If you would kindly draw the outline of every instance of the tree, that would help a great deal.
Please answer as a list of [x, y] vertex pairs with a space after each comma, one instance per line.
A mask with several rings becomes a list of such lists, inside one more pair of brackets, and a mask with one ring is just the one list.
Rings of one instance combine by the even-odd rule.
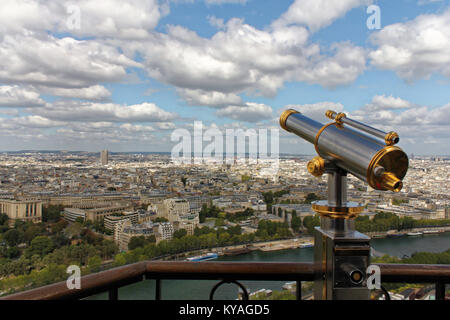
[[9, 218], [7, 214], [1, 213], [0, 216], [0, 225], [7, 225], [8, 223]]
[[128, 244], [128, 248], [129, 250], [133, 250], [140, 247], [143, 247], [148, 244], [148, 242], [144, 236], [139, 236], [135, 237], [132, 237], [129, 242]]
[[59, 220], [61, 216], [61, 211], [65, 210], [63, 209], [65, 208], [61, 205], [50, 205], [47, 207], [43, 207], [42, 210], [42, 220], [43, 222], [47, 222], [50, 221], [55, 222]]
[[200, 223], [204, 223], [206, 221], [206, 217], [208, 212], [208, 208], [206, 204], [203, 204], [201, 210], [199, 214], [199, 221]]
[[30, 246], [27, 250], [28, 252], [28, 256], [32, 256], [32, 255], [36, 254], [42, 257], [52, 251], [54, 247], [52, 242], [48, 237], [44, 236], [37, 236], [31, 241], [31, 245]]
[[301, 223], [301, 218], [296, 216], [293, 216], [291, 222], [291, 226], [294, 232], [298, 232], [299, 231], [302, 224]]
[[264, 199], [264, 202], [267, 204], [272, 204], [273, 202], [273, 195], [272, 191], [268, 191], [270, 192], [266, 192], [262, 194]]
[[282, 217], [283, 213], [282, 209], [280, 206], [278, 209], [278, 216], [281, 217]]
[[15, 246], [23, 241], [23, 232], [20, 231], [16, 229], [11, 229], [4, 233], [3, 238], [7, 245], [11, 247]]
[[94, 256], [89, 258], [88, 261], [88, 267], [91, 272], [97, 272], [99, 271], [101, 266], [102, 260], [98, 255], [96, 255]]
[[29, 227], [24, 233], [24, 239], [28, 244], [38, 235], [42, 232], [42, 228], [36, 225]]
[[176, 239], [180, 239], [187, 235], [187, 231], [184, 229], [180, 229], [176, 231], [175, 231], [173, 235], [174, 238]]
[[309, 193], [306, 197], [304, 201], [304, 204], [310, 204], [314, 201], [319, 200], [321, 199], [314, 193]]
[[314, 233], [314, 229], [315, 227], [320, 225], [320, 219], [318, 215], [313, 216], [306, 216], [303, 220], [303, 226], [307, 229], [308, 233], [312, 235]]

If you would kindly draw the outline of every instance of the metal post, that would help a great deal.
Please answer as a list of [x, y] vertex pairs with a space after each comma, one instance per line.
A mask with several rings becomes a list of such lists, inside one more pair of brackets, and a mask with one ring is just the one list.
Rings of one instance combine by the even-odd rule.
[[355, 230], [354, 218], [362, 209], [361, 205], [347, 202], [347, 172], [335, 166], [331, 163], [328, 163], [325, 171], [328, 175], [328, 201], [313, 202], [313, 209], [321, 215], [321, 225], [315, 229], [315, 248], [314, 252], [315, 270], [314, 296], [316, 300], [352, 299], [363, 300], [369, 299], [369, 291], [366, 285], [366, 270], [369, 264], [370, 256], [370, 238], [360, 233]]

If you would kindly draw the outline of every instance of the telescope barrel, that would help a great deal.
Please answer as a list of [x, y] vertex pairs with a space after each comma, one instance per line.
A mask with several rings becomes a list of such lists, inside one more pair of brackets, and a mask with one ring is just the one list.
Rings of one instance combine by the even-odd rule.
[[338, 122], [334, 122], [324, 125], [303, 115], [295, 110], [289, 109], [284, 112], [280, 118], [280, 124], [282, 128], [297, 135], [315, 145], [316, 150], [319, 156], [352, 174], [361, 180], [366, 182], [373, 188], [377, 190], [390, 190], [398, 193], [402, 188], [402, 180], [406, 174], [408, 167], [408, 160], [407, 156], [400, 148], [390, 145], [387, 146], [376, 139], [343, 125]]
[[399, 141], [399, 135], [395, 132], [391, 132], [387, 133], [378, 129], [372, 127], [352, 119], [346, 117], [345, 113], [337, 113], [329, 109], [326, 113], [327, 117], [338, 122], [339, 123], [343, 123], [374, 136], [381, 139], [385, 141], [386, 145], [396, 145]]

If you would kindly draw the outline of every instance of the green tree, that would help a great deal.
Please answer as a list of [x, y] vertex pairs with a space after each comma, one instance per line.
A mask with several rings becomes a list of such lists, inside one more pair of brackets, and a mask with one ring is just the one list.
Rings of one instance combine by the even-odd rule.
[[293, 216], [291, 222], [291, 226], [294, 231], [294, 232], [298, 232], [300, 229], [302, 225], [301, 217]]
[[30, 257], [35, 254], [40, 255], [38, 256], [42, 257], [52, 251], [54, 247], [52, 242], [49, 237], [43, 236], [37, 236], [31, 241], [31, 245], [30, 246], [27, 250]]
[[23, 241], [23, 232], [20, 231], [16, 229], [11, 229], [4, 233], [3, 238], [7, 245], [12, 247], [15, 246]]
[[173, 235], [174, 238], [176, 239], [180, 239], [187, 235], [187, 231], [184, 229], [180, 229], [176, 231], [175, 231]]
[[128, 244], [128, 248], [129, 250], [133, 250], [137, 248], [143, 247], [148, 244], [148, 243], [144, 236], [136, 236], [131, 238]]
[[102, 263], [102, 259], [97, 255], [94, 256], [89, 258], [88, 263], [88, 267], [91, 272], [98, 272], [100, 269]]
[[320, 198], [314, 193], [309, 193], [306, 197], [304, 201], [304, 204], [310, 204], [314, 201], [320, 200]]
[[311, 236], [312, 234], [313, 236], [315, 227], [320, 225], [320, 219], [318, 215], [314, 215], [316, 216], [306, 216], [303, 220], [303, 225], [307, 230], [307, 231]]

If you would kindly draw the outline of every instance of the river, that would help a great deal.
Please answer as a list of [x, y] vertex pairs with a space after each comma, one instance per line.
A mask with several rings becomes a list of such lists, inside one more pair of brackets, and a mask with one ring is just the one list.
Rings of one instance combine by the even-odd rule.
[[[428, 235], [413, 237], [407, 237], [376, 239], [371, 240], [372, 247], [379, 253], [388, 254], [392, 256], [402, 257], [405, 255], [410, 256], [412, 253], [421, 251], [428, 252], [441, 252], [450, 249], [450, 233], [446, 233], [437, 235]], [[162, 280], [161, 293], [162, 299], [169, 300], [208, 300], [210, 290], [219, 281], [201, 280]], [[313, 248], [305, 248], [301, 249], [290, 249], [270, 252], [254, 251], [247, 254], [235, 256], [224, 256], [220, 257], [215, 261], [274, 261], [297, 262], [309, 262], [313, 261]], [[146, 280], [141, 282], [125, 287], [119, 289], [119, 299], [128, 300], [141, 300], [154, 299], [155, 293], [155, 280]], [[262, 288], [274, 290], [280, 290], [282, 285], [288, 281], [241, 281], [251, 293]], [[231, 284], [221, 286], [216, 292], [215, 299], [236, 299], [237, 295], [237, 287]], [[103, 293], [91, 297], [88, 299], [97, 300], [107, 299], [107, 294]]]

